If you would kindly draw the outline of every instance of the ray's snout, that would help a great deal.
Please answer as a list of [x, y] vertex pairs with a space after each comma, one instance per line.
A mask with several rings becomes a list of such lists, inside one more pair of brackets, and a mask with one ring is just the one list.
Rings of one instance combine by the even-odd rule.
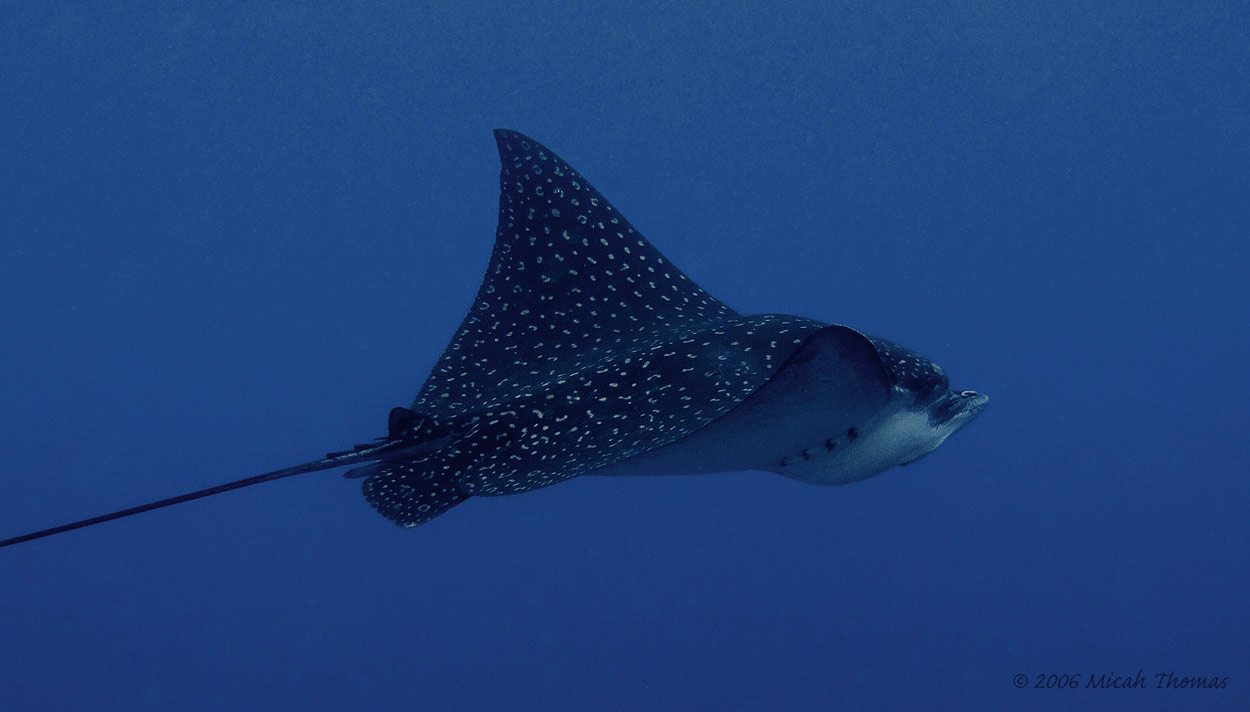
[[975, 409], [976, 414], [978, 414], [988, 407], [989, 400], [989, 396], [972, 390], [964, 390], [959, 392], [960, 398], [965, 400], [965, 407], [971, 409]]
[[949, 391], [946, 398], [931, 411], [931, 420], [934, 425], [951, 424], [957, 429], [962, 427], [973, 421], [977, 417], [988, 407], [989, 399], [988, 395], [971, 390]]

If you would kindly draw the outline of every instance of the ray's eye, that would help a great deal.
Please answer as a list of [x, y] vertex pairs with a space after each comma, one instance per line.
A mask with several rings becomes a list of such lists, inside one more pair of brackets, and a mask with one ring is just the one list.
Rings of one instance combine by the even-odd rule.
[[974, 391], [968, 390], [964, 390], [960, 392], [960, 396], [967, 397], [974, 397], [978, 395], [978, 393]]

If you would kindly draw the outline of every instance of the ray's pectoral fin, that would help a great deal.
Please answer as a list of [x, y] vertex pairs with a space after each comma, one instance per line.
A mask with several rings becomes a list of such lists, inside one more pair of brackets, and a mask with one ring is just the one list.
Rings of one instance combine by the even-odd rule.
[[832, 434], [844, 434], [872, 419], [890, 402], [892, 381], [869, 338], [844, 326], [826, 326], [808, 337], [763, 385], [724, 415], [688, 437], [602, 472], [606, 474], [676, 474], [754, 469], [778, 472], [780, 456], [826, 442]]
[[[787, 413], [809, 407], [857, 420], [853, 411], [874, 412], [884, 406], [890, 398], [891, 379], [871, 340], [849, 327], [835, 325], [824, 327], [807, 339], [763, 386], [745, 400], [738, 408], [750, 410], [755, 414], [782, 417]], [[848, 422], [847, 427], [853, 426], [855, 422]]]
[[[869, 339], [853, 329], [835, 325], [825, 327], [808, 338], [763, 386], [715, 423], [716, 431], [708, 430], [719, 438], [732, 437], [736, 433], [751, 442], [760, 454], [791, 451], [800, 452], [808, 446], [822, 442], [831, 434], [851, 431], [877, 415], [890, 401], [892, 384], [889, 374]], [[774, 470], [772, 459], [754, 463], [758, 469]]]
[[[771, 434], [767, 446], [761, 445], [760, 453], [790, 453], [804, 462], [812, 457], [812, 452], [832, 452], [843, 439], [845, 444], [857, 439], [857, 430], [879, 415], [890, 403], [893, 384], [889, 371], [869, 338], [848, 327], [834, 325], [823, 328], [811, 337], [779, 370], [777, 374], [739, 407], [750, 420], [770, 424], [767, 430]], [[793, 468], [787, 468], [787, 455], [780, 458], [771, 457], [756, 466], [760, 469], [794, 477]]]

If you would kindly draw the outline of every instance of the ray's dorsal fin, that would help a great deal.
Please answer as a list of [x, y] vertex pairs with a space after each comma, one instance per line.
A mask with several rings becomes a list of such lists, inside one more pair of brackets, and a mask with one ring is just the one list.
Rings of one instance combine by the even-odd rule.
[[527, 394], [560, 371], [570, 372], [569, 360], [587, 364], [605, 356], [605, 349], [651, 340], [674, 327], [735, 317], [734, 311], [702, 289], [662, 256], [589, 182], [550, 149], [517, 132], [499, 129], [495, 135], [501, 160], [499, 220], [492, 257], [474, 303], [416, 399], [412, 409], [440, 417], [484, 410]]
[[388, 415], [388, 439], [397, 439], [403, 437], [407, 432], [419, 429], [423, 421], [423, 417], [410, 409], [399, 407], [391, 409]]

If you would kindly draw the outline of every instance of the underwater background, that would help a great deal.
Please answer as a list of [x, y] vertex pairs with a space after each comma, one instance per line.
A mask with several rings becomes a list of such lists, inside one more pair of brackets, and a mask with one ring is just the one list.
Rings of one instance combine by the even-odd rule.
[[[666, 255], [709, 292], [743, 313], [785, 312], [853, 326], [933, 357], [960, 387], [990, 394], [990, 409], [926, 460], [847, 487], [821, 488], [756, 471], [681, 478], [583, 478], [516, 497], [476, 498], [413, 531], [388, 524], [334, 471], [306, 475], [0, 550], [0, 710], [402, 710], [1247, 709], [1250, 705], [1250, 491], [1249, 466], [1250, 12], [1241, 3], [719, 2], [161, 2], [11, 2], [0, 16], [0, 539], [297, 463], [384, 434], [387, 410], [409, 404], [471, 302], [494, 241], [499, 169], [491, 128], [512, 127], [550, 146], [590, 180]], [[1090, 689], [1090, 681], [1141, 678], [1145, 689]], [[1158, 687], [1198, 676], [1217, 688]]]

